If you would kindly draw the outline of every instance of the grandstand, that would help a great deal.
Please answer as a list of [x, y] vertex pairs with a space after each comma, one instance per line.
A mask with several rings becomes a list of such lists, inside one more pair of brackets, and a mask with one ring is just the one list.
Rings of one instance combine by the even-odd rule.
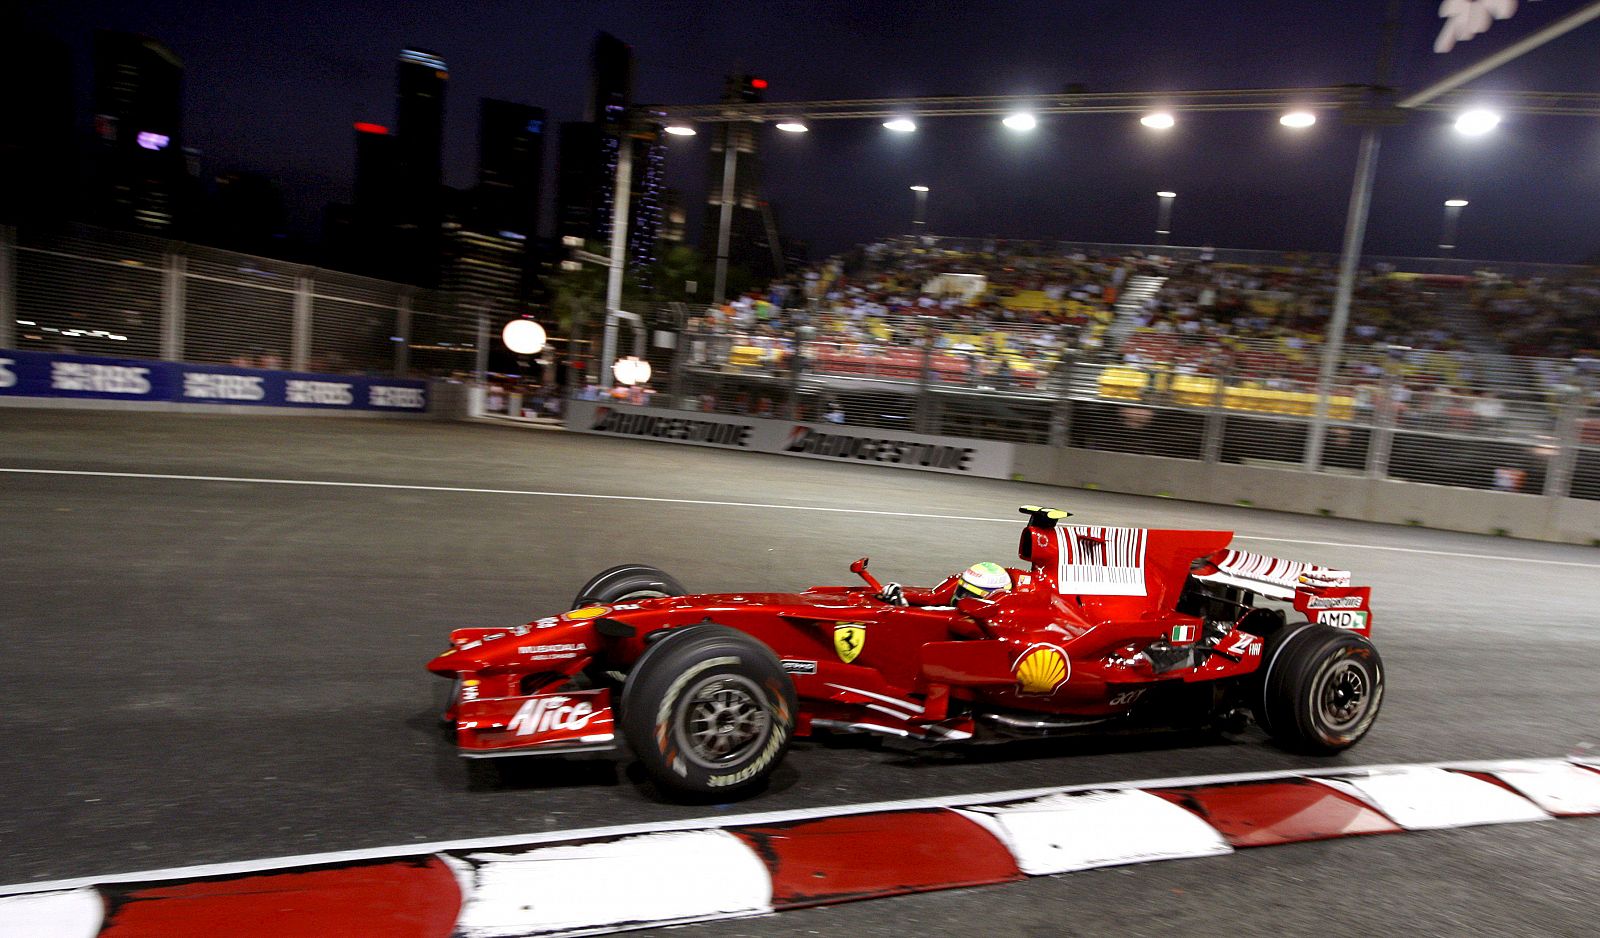
[[[1338, 276], [1331, 257], [1104, 245], [963, 241], [924, 238], [868, 245], [687, 320], [679, 360], [669, 369], [678, 401], [692, 408], [1231, 462], [1299, 464], [1309, 416], [1315, 414], [1319, 356]], [[1422, 261], [1374, 261], [1360, 271], [1352, 302], [1350, 328], [1325, 414], [1334, 423], [1322, 469], [1359, 473], [1386, 470], [1396, 477], [1532, 491], [1544, 483], [1552, 440], [1600, 438], [1600, 401], [1592, 356], [1600, 342], [1600, 276], [1584, 268], [1472, 265]], [[1599, 485], [1587, 454], [1578, 463], [1577, 489]]]
[[[805, 326], [812, 341], [806, 366], [816, 373], [942, 383], [985, 383], [1008, 388], [1036, 388], [1068, 353], [1123, 367], [1102, 376], [1106, 395], [1124, 398], [1170, 392], [1174, 399], [1303, 413], [1333, 300], [1337, 276], [1331, 257], [1280, 255], [1276, 263], [1230, 258], [1228, 252], [1188, 249], [1185, 255], [1113, 246], [919, 239], [878, 242], [789, 278], [762, 296], [745, 297], [710, 312], [695, 327], [745, 338], [729, 344], [733, 367], [780, 367]], [[1538, 386], [1559, 380], [1568, 369], [1550, 359], [1593, 357], [1600, 346], [1600, 279], [1583, 268], [1553, 268], [1539, 276], [1507, 277], [1486, 268], [1467, 274], [1411, 269], [1387, 260], [1362, 268], [1355, 287], [1346, 359], [1339, 377], [1353, 386], [1376, 383], [1393, 368], [1392, 356], [1414, 384], [1471, 388], [1486, 383]], [[1265, 404], [1253, 391], [1282, 392]]]

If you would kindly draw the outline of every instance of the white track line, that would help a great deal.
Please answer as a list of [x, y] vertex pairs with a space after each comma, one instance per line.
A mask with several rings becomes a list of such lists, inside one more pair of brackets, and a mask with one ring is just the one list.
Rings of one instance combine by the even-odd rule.
[[1185, 787], [1294, 778], [1363, 776], [1427, 768], [1446, 768], [1461, 771], [1493, 771], [1507, 767], [1578, 764], [1595, 766], [1591, 761], [1568, 758], [1550, 758], [1291, 769], [1084, 784], [832, 806], [575, 829], [359, 849], [18, 884], [0, 885], [0, 896], [71, 889], [102, 884], [157, 881], [239, 875], [305, 866], [398, 858], [433, 853], [528, 846], [567, 841], [619, 838], [638, 834], [776, 824], [879, 812], [989, 805], [1076, 792]]
[[[1019, 522], [1015, 519], [808, 505], [553, 491], [365, 482], [75, 470], [15, 468], [0, 467], [0, 473], [276, 485], [543, 497], [798, 511], [1013, 525]], [[1237, 539], [1326, 547], [1359, 549], [1502, 562], [1513, 562], [1600, 570], [1600, 562], [1581, 562], [1417, 548], [1312, 540], [1244, 534], [1235, 534]]]
[[984, 517], [786, 504], [551, 491], [382, 483], [143, 473], [42, 469], [0, 468], [0, 473], [10, 473], [188, 481], [329, 487], [542, 497], [666, 503], [723, 507], [773, 509], [996, 523], [997, 519]]

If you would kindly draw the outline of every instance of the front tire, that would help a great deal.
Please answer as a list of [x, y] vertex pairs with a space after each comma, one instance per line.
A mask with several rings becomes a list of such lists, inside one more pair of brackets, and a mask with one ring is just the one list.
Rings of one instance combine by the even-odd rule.
[[1330, 755], [1351, 747], [1365, 735], [1377, 717], [1384, 691], [1382, 660], [1372, 643], [1358, 634], [1325, 625], [1306, 623], [1287, 627], [1269, 639], [1263, 651], [1263, 670], [1254, 707], [1258, 723], [1282, 746], [1293, 751]]
[[705, 624], [676, 630], [649, 647], [631, 672], [622, 694], [621, 725], [627, 742], [657, 786], [667, 793], [699, 799], [736, 800], [759, 788], [784, 757], [793, 735], [797, 705], [794, 687], [770, 648], [752, 637], [721, 625]]
[[644, 598], [657, 598], [684, 595], [687, 591], [679, 581], [658, 568], [642, 564], [625, 564], [609, 568], [591, 578], [575, 595], [571, 608], [615, 603]]

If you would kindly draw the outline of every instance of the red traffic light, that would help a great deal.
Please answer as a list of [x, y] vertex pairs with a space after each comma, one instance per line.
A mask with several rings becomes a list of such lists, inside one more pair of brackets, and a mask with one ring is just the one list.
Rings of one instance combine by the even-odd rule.
[[765, 89], [769, 86], [767, 80], [760, 78], [751, 78], [750, 83], [751, 87], [757, 89]]

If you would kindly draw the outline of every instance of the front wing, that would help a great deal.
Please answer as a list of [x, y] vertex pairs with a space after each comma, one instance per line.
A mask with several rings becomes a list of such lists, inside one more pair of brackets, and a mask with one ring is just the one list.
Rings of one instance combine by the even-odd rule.
[[460, 756], [472, 758], [607, 751], [617, 746], [610, 688], [522, 696], [480, 699], [474, 695], [475, 683], [464, 682], [458, 693], [453, 710], [457, 746]]

